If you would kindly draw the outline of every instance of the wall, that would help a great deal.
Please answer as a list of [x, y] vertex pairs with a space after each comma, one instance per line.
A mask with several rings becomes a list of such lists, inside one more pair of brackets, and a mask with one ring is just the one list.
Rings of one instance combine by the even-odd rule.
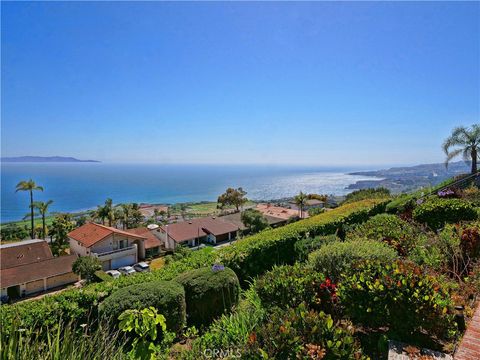
[[72, 272], [70, 273], [64, 274], [47, 278], [47, 287], [48, 289], [65, 285], [73, 283], [79, 280], [79, 277]]

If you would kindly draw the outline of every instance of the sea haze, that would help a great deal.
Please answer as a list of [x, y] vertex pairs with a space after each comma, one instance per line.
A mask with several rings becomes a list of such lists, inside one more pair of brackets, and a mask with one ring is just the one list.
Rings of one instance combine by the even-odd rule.
[[5, 222], [22, 219], [28, 211], [29, 198], [27, 193], [21, 192], [15, 193], [15, 187], [18, 181], [32, 179], [39, 185], [44, 187], [44, 192], [35, 192], [34, 196], [37, 201], [53, 200], [51, 211], [74, 212], [93, 208], [102, 203], [110, 196], [116, 204], [124, 202], [171, 203], [202, 201], [213, 201], [228, 187], [242, 187], [248, 192], [247, 197], [256, 200], [276, 199], [295, 195], [301, 191], [309, 193], [322, 193], [340, 195], [348, 193], [347, 186], [360, 180], [372, 179], [372, 177], [345, 174], [362, 169], [356, 168], [342, 168], [275, 166], [166, 165], [142, 164], [68, 163], [1, 163], [1, 221]]

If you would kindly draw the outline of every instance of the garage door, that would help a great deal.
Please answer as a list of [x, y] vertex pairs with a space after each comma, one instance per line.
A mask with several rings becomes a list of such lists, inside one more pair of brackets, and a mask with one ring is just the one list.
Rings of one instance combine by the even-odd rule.
[[121, 258], [113, 259], [111, 261], [111, 268], [113, 269], [117, 269], [120, 267], [131, 265], [133, 265], [135, 262], [135, 255], [130, 255]]

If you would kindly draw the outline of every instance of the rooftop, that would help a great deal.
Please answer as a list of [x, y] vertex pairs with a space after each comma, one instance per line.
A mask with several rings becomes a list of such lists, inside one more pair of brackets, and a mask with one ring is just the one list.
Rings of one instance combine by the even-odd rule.
[[158, 247], [162, 245], [162, 243], [160, 239], [155, 236], [153, 232], [147, 228], [145, 227], [141, 227], [139, 228], [135, 228], [126, 230], [127, 232], [144, 237], [146, 239], [144, 243], [145, 249], [148, 249]]
[[209, 234], [216, 236], [239, 230], [239, 227], [235, 224], [226, 220], [221, 220], [221, 218], [213, 217], [206, 217], [204, 218], [199, 218], [188, 221], [171, 224], [161, 227], [162, 231], [166, 232], [168, 226], [168, 236], [178, 242], [180, 242], [205, 236]]
[[68, 236], [69, 237], [80, 242], [86, 247], [90, 247], [107, 237], [113, 234], [117, 234], [135, 238], [143, 240], [147, 239], [143, 236], [141, 236], [130, 232], [99, 224], [95, 223], [87, 223], [69, 233]]

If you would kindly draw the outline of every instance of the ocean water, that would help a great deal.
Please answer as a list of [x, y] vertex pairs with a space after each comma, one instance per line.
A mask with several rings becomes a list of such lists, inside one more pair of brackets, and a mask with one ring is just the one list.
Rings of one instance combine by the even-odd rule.
[[39, 201], [54, 200], [50, 211], [67, 212], [79, 211], [93, 208], [102, 203], [109, 197], [116, 203], [128, 202], [171, 203], [215, 200], [228, 187], [243, 187], [249, 199], [260, 200], [277, 199], [298, 194], [301, 191], [309, 193], [322, 193], [340, 195], [348, 193], [345, 187], [359, 180], [373, 179], [369, 177], [347, 175], [346, 173], [359, 170], [359, 168], [336, 168], [271, 166], [169, 165], [137, 164], [76, 163], [1, 163], [1, 221], [4, 222], [22, 219], [28, 211], [29, 197], [27, 192], [15, 192], [15, 187], [18, 181], [32, 179], [39, 185], [44, 186], [44, 192], [34, 192], [34, 199]]

